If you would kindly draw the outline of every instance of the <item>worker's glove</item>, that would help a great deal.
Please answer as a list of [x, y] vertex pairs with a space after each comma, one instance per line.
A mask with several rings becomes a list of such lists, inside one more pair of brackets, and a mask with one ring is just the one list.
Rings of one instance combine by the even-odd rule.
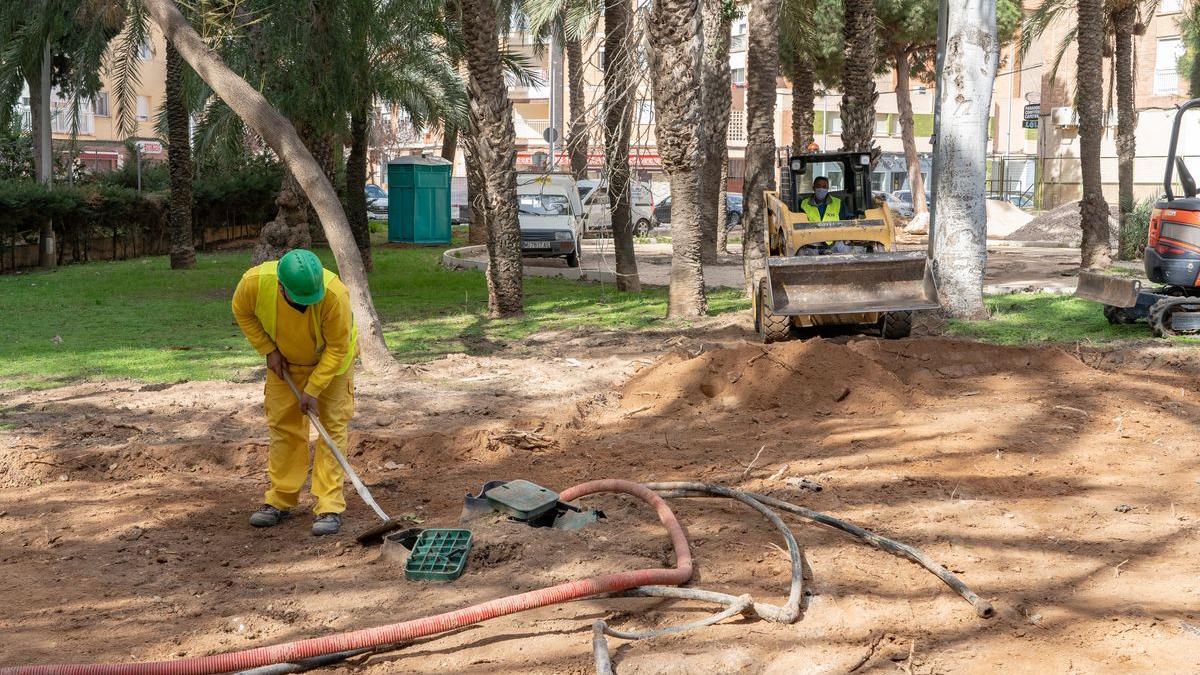
[[275, 373], [281, 380], [284, 376], [284, 372], [288, 369], [289, 365], [287, 361], [278, 349], [268, 354], [266, 358], [268, 369]]
[[301, 392], [300, 401], [300, 410], [302, 414], [307, 414], [311, 413], [315, 416], [319, 416], [318, 403], [318, 399], [306, 392]]

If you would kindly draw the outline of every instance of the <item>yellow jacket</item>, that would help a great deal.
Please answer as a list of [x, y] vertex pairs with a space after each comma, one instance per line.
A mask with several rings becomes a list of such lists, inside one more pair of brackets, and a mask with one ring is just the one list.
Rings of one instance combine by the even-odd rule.
[[[232, 304], [233, 314], [243, 333], [259, 354], [266, 355], [277, 349], [290, 364], [312, 368], [303, 391], [317, 398], [333, 378], [349, 370], [356, 352], [356, 327], [353, 320], [348, 290], [335, 274], [326, 270], [326, 293], [322, 300], [300, 312], [291, 306], [278, 290], [275, 272], [276, 262], [269, 261], [247, 271], [241, 279], [234, 294]], [[268, 300], [259, 306], [260, 287], [274, 289], [275, 300], [273, 309]], [[274, 323], [273, 332], [263, 325]]]

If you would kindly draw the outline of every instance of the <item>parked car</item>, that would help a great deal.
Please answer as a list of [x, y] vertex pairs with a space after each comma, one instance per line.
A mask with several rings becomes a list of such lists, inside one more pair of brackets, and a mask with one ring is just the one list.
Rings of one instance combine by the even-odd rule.
[[[727, 220], [726, 225], [727, 232], [740, 226], [743, 215], [743, 194], [731, 192], [726, 195]], [[671, 221], [671, 197], [667, 196], [657, 204], [654, 210], [655, 223], [659, 226], [669, 226]]]
[[885, 192], [877, 192], [876, 194], [882, 197], [886, 202], [891, 212], [904, 219], [911, 219], [914, 214], [914, 208], [911, 201], [906, 202], [893, 193]]
[[518, 216], [521, 233], [521, 251], [523, 256], [538, 257], [565, 257], [568, 267], [578, 267], [583, 231], [582, 206], [574, 179], [569, 174], [557, 173], [518, 173], [517, 180]]
[[[890, 193], [901, 202], [907, 205], [910, 218], [913, 208], [913, 198], [911, 190], [906, 189], [897, 191]], [[930, 193], [926, 191], [925, 196], [927, 208], [932, 206], [932, 199]]]
[[380, 187], [373, 184], [366, 184], [365, 190], [367, 201], [367, 209], [369, 218], [384, 220], [388, 220], [388, 194]]
[[[611, 217], [611, 206], [607, 190], [607, 181], [597, 180], [578, 181], [578, 189], [582, 201], [585, 217], [585, 230], [590, 233], [603, 233], [610, 232], [612, 228]], [[644, 235], [653, 227], [654, 210], [653, 197], [649, 187], [645, 183], [631, 182], [631, 219], [633, 223], [635, 234]]]

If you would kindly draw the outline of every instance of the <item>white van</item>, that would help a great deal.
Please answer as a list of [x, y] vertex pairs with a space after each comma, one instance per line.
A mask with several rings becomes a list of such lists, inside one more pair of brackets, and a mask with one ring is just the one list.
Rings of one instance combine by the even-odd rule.
[[583, 211], [577, 185], [570, 174], [560, 173], [517, 173], [518, 216], [521, 233], [521, 256], [538, 257], [565, 257], [568, 267], [578, 267], [583, 231]]
[[[586, 216], [585, 230], [590, 233], [606, 233], [611, 231], [611, 205], [609, 199], [606, 180], [586, 180], [578, 182], [579, 192], [583, 200], [583, 209]], [[635, 235], [645, 235], [652, 229], [654, 220], [654, 202], [652, 193], [648, 185], [642, 182], [631, 181], [631, 219], [633, 223]]]

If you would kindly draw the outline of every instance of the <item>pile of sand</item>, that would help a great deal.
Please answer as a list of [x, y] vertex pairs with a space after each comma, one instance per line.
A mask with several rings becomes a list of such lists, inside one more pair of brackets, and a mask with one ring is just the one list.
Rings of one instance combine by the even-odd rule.
[[987, 239], [1003, 239], [1026, 225], [1033, 219], [1031, 215], [1010, 202], [994, 199], [986, 199], [987, 229]]
[[[1039, 215], [1023, 226], [1004, 237], [1009, 240], [1032, 241], [1049, 241], [1066, 243], [1077, 246], [1081, 243], [1082, 233], [1079, 201], [1073, 201]], [[1110, 205], [1109, 227], [1112, 240], [1116, 240], [1118, 233], [1118, 211], [1116, 205]]]

